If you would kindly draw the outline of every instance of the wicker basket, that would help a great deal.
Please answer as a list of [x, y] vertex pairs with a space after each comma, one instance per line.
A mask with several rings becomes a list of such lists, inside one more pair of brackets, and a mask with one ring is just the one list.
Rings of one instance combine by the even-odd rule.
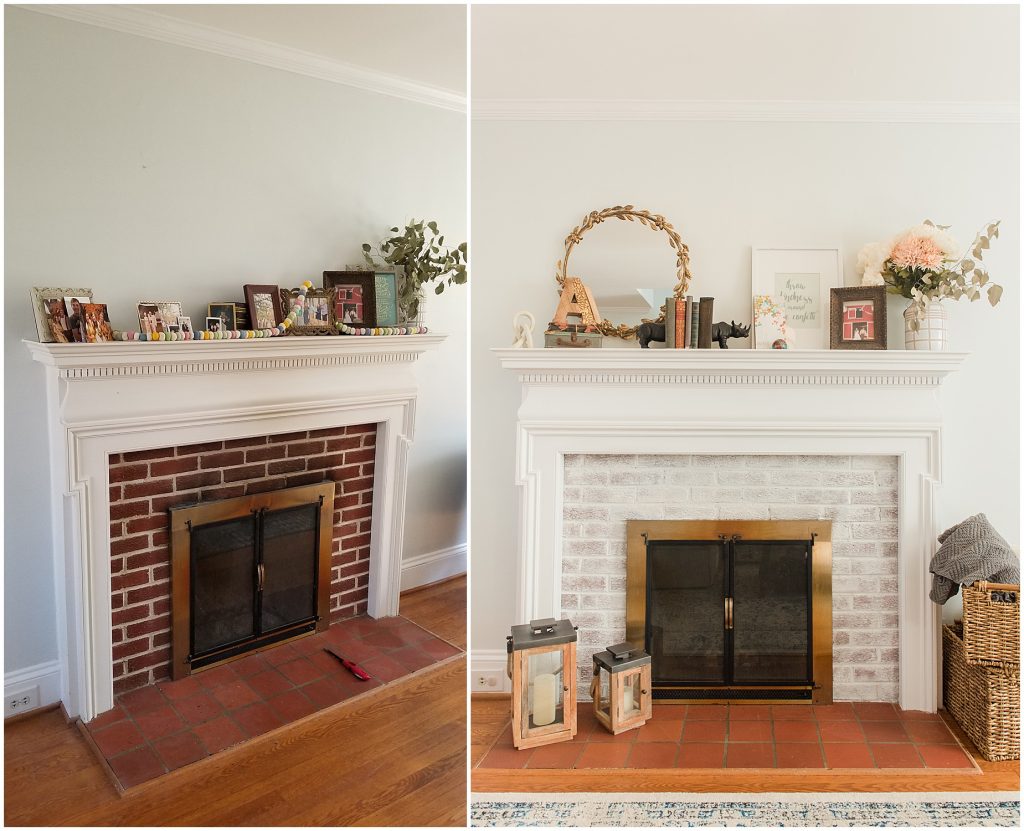
[[963, 586], [963, 638], [966, 662], [970, 665], [995, 666], [1011, 665], [1019, 666], [1020, 656], [1020, 585], [1013, 585], [978, 582], [970, 586]]
[[964, 646], [958, 627], [943, 626], [944, 662], [943, 667], [944, 701], [946, 708], [973, 742], [984, 759], [991, 761], [1020, 759], [1020, 682], [1019, 667], [1004, 666], [998, 667], [972, 666], [966, 663]]

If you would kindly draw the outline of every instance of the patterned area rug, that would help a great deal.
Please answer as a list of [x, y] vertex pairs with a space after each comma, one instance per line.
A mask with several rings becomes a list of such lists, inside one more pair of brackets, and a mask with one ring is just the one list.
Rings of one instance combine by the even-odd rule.
[[803, 827], [1020, 827], [1020, 793], [1001, 793], [831, 794], [695, 794], [691, 793], [627, 794], [474, 794], [471, 808], [471, 825], [477, 827]]

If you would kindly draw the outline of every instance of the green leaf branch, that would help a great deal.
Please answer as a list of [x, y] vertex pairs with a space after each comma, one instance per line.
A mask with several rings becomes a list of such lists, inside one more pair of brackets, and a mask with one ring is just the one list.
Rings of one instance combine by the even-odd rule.
[[398, 290], [398, 303], [407, 321], [417, 318], [424, 285], [433, 282], [435, 294], [441, 294], [446, 286], [466, 284], [467, 280], [468, 247], [465, 241], [451, 249], [444, 246], [444, 235], [440, 234], [436, 221], [412, 221], [403, 228], [391, 227], [392, 236], [386, 237], [375, 247], [367, 242], [362, 245], [363, 258], [371, 268], [383, 264], [401, 267], [405, 273]]

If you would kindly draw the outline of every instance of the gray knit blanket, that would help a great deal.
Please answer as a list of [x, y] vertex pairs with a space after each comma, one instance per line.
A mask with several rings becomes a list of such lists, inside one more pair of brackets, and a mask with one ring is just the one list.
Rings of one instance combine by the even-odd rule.
[[930, 599], [942, 605], [958, 592], [960, 585], [982, 580], [999, 583], [1020, 584], [1020, 565], [1018, 557], [1009, 545], [994, 528], [983, 513], [979, 513], [944, 531], [937, 539], [941, 546], [930, 562], [930, 571], [933, 575]]

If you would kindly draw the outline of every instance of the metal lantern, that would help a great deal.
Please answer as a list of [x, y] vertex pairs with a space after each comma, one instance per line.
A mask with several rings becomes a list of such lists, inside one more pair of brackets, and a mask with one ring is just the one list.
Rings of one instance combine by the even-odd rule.
[[576, 630], [571, 621], [551, 619], [533, 620], [527, 625], [513, 626], [508, 640], [509, 674], [512, 681], [512, 705], [513, 741], [516, 748], [523, 749], [572, 739], [577, 731], [576, 684]]
[[629, 642], [611, 646], [593, 656], [593, 677], [591, 688], [595, 716], [604, 727], [614, 734], [642, 726], [652, 716], [651, 673], [651, 657], [641, 649], [633, 647]]

